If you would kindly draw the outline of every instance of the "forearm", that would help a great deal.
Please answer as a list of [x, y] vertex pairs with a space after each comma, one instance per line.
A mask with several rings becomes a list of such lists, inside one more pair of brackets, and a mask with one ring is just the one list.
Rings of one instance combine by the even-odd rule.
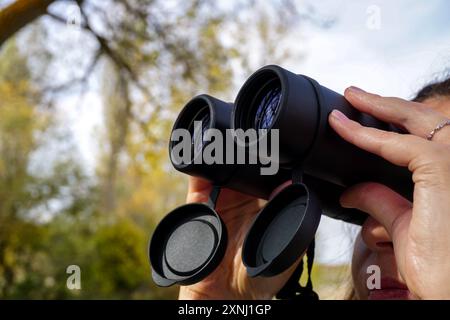
[[181, 300], [270, 300], [275, 296], [270, 293], [263, 290], [258, 290], [253, 293], [258, 292], [258, 295], [253, 295], [251, 291], [247, 291], [239, 293], [237, 291], [224, 289], [222, 290], [215, 290], [211, 291], [207, 290], [199, 290], [198, 288], [190, 286], [181, 286], [180, 289], [178, 299]]
[[233, 294], [225, 290], [220, 292], [220, 294], [216, 293], [208, 293], [200, 291], [190, 287], [182, 286], [181, 285], [179, 292], [178, 300], [233, 300], [240, 299]]

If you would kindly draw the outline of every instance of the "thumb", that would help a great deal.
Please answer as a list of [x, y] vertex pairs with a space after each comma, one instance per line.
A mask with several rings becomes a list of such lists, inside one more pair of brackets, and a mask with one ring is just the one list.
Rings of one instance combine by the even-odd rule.
[[384, 226], [393, 241], [394, 249], [398, 252], [402, 252], [406, 245], [408, 229], [412, 211], [412, 205], [413, 204], [391, 189], [381, 184], [369, 182], [355, 185], [344, 192], [340, 199], [341, 205], [346, 208], [355, 208], [367, 213]]
[[208, 201], [209, 195], [212, 189], [212, 184], [208, 181], [204, 179], [190, 176], [189, 179], [188, 192], [186, 202], [189, 203], [200, 202], [204, 202]]

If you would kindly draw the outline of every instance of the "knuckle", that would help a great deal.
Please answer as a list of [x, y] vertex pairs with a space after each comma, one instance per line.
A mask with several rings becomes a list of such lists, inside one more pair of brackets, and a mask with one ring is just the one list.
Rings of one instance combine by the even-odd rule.
[[397, 105], [401, 106], [399, 111], [401, 110], [402, 112], [398, 112], [398, 120], [401, 124], [406, 125], [416, 122], [414, 120], [418, 119], [419, 118], [420, 119], [424, 112], [426, 112], [420, 104], [408, 101], [398, 98], [394, 98], [396, 101]]
[[379, 139], [381, 142], [379, 145], [379, 154], [383, 157], [389, 156], [390, 152], [391, 154], [392, 147], [399, 143], [400, 134], [384, 131], [380, 131], [379, 135]]
[[433, 162], [437, 169], [438, 170], [447, 174], [449, 174], [450, 172], [450, 148], [447, 146], [442, 146], [440, 149], [435, 151], [433, 157]]
[[365, 182], [367, 183], [362, 183], [354, 186], [351, 191], [350, 193], [352, 196], [352, 203], [356, 206], [360, 208], [364, 205], [367, 200], [368, 197], [377, 194], [379, 191], [380, 187], [377, 183], [369, 182]]
[[445, 145], [433, 144], [432, 145], [429, 152], [429, 156], [432, 161], [437, 164], [438, 163], [449, 163], [450, 161], [450, 147]]
[[411, 114], [413, 114], [415, 119], [422, 119], [420, 120], [429, 119], [434, 121], [438, 121], [438, 120], [443, 118], [443, 116], [438, 112], [432, 108], [422, 103], [411, 102]]
[[348, 138], [349, 142], [353, 144], [357, 144], [362, 141], [364, 140], [366, 134], [365, 133], [365, 128], [363, 126], [358, 123], [354, 123], [352, 127], [350, 128], [349, 129], [348, 134]]

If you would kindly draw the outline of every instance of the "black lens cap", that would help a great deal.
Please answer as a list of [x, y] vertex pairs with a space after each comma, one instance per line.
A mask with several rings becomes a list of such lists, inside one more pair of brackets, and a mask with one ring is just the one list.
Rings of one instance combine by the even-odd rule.
[[225, 253], [227, 241], [227, 234], [225, 225], [216, 212], [209, 205], [202, 203], [193, 203], [181, 206], [172, 211], [164, 217], [155, 230], [152, 237], [149, 248], [149, 255], [152, 268], [152, 276], [155, 283], [160, 286], [166, 287], [175, 284], [187, 285], [195, 283], [201, 280], [211, 273], [220, 263]]
[[288, 186], [271, 199], [257, 216], [246, 236], [242, 251], [242, 260], [247, 269], [247, 273], [252, 277], [260, 275], [269, 277], [276, 275], [284, 271], [292, 265], [306, 250], [313, 239], [319, 224], [322, 213], [316, 196], [302, 183], [295, 183]]

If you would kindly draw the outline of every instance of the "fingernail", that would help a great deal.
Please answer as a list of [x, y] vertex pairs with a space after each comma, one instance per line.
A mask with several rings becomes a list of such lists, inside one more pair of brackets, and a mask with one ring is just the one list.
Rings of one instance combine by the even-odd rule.
[[359, 93], [365, 93], [367, 92], [362, 89], [355, 86], [351, 86], [347, 88], [348, 91], [352, 93], [358, 94]]
[[347, 116], [340, 111], [336, 109], [335, 109], [331, 112], [331, 116], [337, 120], [343, 122], [348, 120]]

